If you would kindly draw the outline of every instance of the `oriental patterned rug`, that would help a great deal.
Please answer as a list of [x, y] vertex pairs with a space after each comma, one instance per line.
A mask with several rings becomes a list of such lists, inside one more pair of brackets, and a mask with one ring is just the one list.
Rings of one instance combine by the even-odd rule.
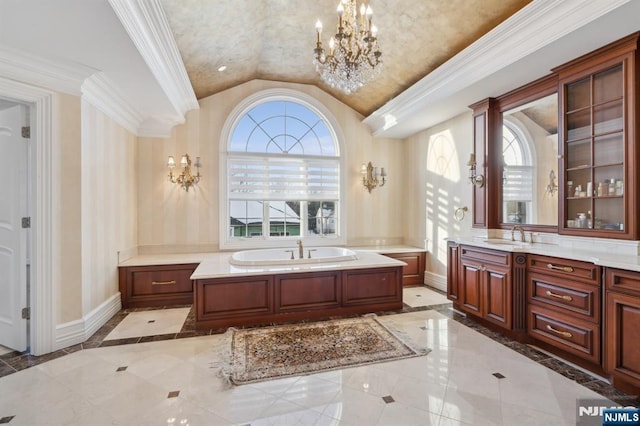
[[243, 384], [296, 375], [304, 375], [319, 372], [425, 355], [431, 350], [416, 348], [396, 330], [392, 330], [381, 323], [374, 317], [364, 317], [250, 329], [232, 330], [232, 347], [231, 366], [220, 373], [233, 384]]

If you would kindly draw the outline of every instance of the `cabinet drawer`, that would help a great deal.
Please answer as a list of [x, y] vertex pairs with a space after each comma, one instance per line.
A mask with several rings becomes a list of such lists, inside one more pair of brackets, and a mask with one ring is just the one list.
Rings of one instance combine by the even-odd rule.
[[605, 268], [605, 283], [607, 290], [615, 291], [632, 294], [633, 295], [640, 296], [640, 273], [632, 271], [620, 270], [612, 268]]
[[536, 272], [582, 282], [595, 285], [601, 284], [601, 267], [591, 263], [538, 255], [529, 255], [527, 268], [531, 272]]
[[471, 246], [460, 246], [461, 254], [461, 259], [470, 259], [479, 261], [484, 263], [488, 262], [493, 264], [510, 266], [511, 262], [511, 253], [497, 250], [479, 248]]
[[548, 307], [557, 309], [567, 314], [579, 316], [583, 319], [597, 323], [600, 321], [600, 306], [601, 294], [600, 287], [573, 281], [563, 280], [546, 275], [531, 273], [529, 275], [527, 294], [528, 294], [528, 303], [541, 304]]
[[175, 270], [150, 270], [136, 271], [132, 272], [132, 278], [131, 287], [129, 295], [131, 297], [147, 295], [155, 295], [175, 293], [191, 293], [193, 289], [190, 277], [193, 273], [193, 269], [179, 269]]
[[595, 363], [600, 363], [600, 332], [599, 325], [591, 322], [581, 320], [544, 308], [530, 305], [528, 309], [529, 313], [528, 330], [529, 334], [534, 338], [552, 345], [560, 349], [577, 356]]

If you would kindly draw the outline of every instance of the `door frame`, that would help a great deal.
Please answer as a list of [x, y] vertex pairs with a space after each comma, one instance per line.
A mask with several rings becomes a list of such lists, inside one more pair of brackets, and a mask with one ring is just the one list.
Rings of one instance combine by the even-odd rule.
[[29, 345], [31, 355], [40, 355], [52, 352], [56, 325], [53, 307], [53, 302], [59, 283], [58, 274], [59, 264], [56, 260], [59, 236], [55, 231], [54, 225], [57, 221], [57, 215], [54, 209], [54, 180], [56, 169], [54, 159], [57, 153], [58, 141], [54, 119], [54, 92], [0, 77], [0, 95], [14, 101], [29, 104], [32, 148], [30, 162], [31, 186], [30, 190], [31, 220], [31, 264], [29, 276], [30, 284], [30, 300], [31, 314], [29, 330], [30, 340]]

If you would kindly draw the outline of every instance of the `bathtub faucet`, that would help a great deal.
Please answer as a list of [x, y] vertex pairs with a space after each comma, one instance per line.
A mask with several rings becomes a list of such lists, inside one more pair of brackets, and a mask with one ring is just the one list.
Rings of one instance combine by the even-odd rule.
[[303, 259], [304, 257], [304, 251], [303, 244], [302, 240], [298, 240], [297, 242], [299, 254], [299, 259]]

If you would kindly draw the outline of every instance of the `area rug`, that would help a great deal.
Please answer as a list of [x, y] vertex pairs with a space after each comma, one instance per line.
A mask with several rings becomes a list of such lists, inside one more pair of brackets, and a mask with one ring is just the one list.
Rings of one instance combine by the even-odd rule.
[[250, 329], [233, 330], [231, 365], [229, 370], [222, 374], [233, 384], [243, 384], [296, 375], [304, 375], [318, 372], [425, 355], [431, 350], [416, 348], [405, 339], [401, 340], [400, 332], [384, 327], [376, 317], [360, 317], [356, 318]]

